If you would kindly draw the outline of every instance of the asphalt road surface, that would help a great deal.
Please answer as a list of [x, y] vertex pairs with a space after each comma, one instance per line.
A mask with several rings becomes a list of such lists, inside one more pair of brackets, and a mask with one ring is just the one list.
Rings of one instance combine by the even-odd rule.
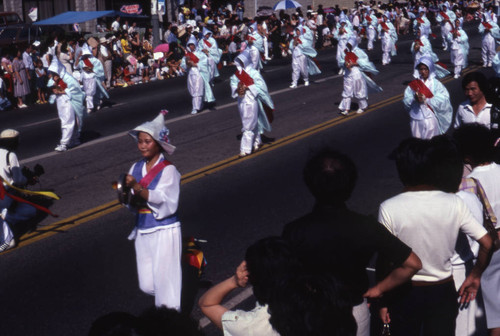
[[[361, 115], [339, 116], [338, 110], [342, 89], [342, 77], [338, 75], [334, 48], [321, 51], [318, 57], [323, 73], [313, 78], [310, 86], [289, 89], [291, 73], [290, 59], [271, 61], [264, 69], [264, 75], [276, 107], [273, 131], [265, 135], [275, 140], [250, 157], [238, 158], [241, 125], [235, 101], [230, 97], [229, 77], [233, 69], [225, 67], [215, 85], [216, 107], [194, 116], [189, 115], [191, 104], [184, 77], [112, 90], [110, 106], [88, 116], [85, 121], [82, 145], [65, 153], [53, 152], [60, 136], [60, 126], [55, 107], [46, 105], [0, 113], [0, 128], [16, 128], [22, 133], [18, 156], [24, 164], [32, 167], [37, 163], [43, 164], [46, 172], [41, 178], [43, 189], [54, 189], [62, 198], [50, 206], [59, 218], [42, 218], [36, 227], [17, 228], [20, 238], [18, 247], [0, 255], [0, 336], [86, 335], [93, 320], [108, 312], [123, 311], [138, 314], [153, 304], [154, 300], [138, 289], [133, 242], [126, 240], [134, 224], [133, 216], [118, 204], [110, 183], [140, 158], [136, 145], [126, 132], [142, 122], [153, 119], [161, 109], [169, 109], [168, 121], [172, 143], [178, 147], [171, 159], [183, 176], [179, 213], [181, 217], [183, 234], [207, 240], [203, 247], [208, 263], [201, 285], [216, 283], [230, 276], [243, 257], [246, 247], [258, 239], [271, 235], [279, 235], [285, 224], [310, 210], [314, 202], [302, 182], [301, 171], [309, 155], [324, 146], [334, 147], [350, 155], [357, 164], [360, 178], [349, 205], [359, 212], [376, 215], [379, 203], [401, 191], [394, 164], [387, 156], [401, 140], [410, 136], [409, 118], [401, 102], [402, 94], [412, 75], [411, 42], [407, 36], [398, 43], [398, 54], [389, 66], [381, 66], [380, 41], [369, 55], [381, 73], [374, 79], [385, 90], [369, 97], [370, 108]], [[480, 40], [475, 27], [468, 27], [471, 47], [469, 71], [480, 69], [489, 76], [493, 70], [480, 68]], [[443, 80], [450, 93], [454, 109], [464, 100], [459, 81], [449, 76]], [[207, 335], [221, 335], [194, 307], [191, 315], [201, 322]], [[438, 49], [439, 39], [432, 42], [442, 62], [449, 64], [449, 54]], [[234, 305], [244, 301], [251, 291], [243, 291], [231, 300]], [[204, 292], [202, 287], [195, 295]]]

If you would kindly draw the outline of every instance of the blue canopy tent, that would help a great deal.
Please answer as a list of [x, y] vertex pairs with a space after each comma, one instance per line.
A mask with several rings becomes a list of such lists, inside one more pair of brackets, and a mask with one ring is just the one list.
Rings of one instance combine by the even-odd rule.
[[57, 15], [53, 17], [33, 23], [35, 25], [58, 25], [80, 23], [107, 16], [118, 16], [134, 18], [148, 18], [144, 15], [127, 14], [119, 11], [109, 10], [107, 11], [70, 11], [63, 13]]

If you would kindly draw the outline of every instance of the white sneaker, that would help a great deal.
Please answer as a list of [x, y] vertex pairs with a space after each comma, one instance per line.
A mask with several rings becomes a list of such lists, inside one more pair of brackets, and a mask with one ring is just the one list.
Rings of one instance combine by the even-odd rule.
[[92, 109], [91, 108], [87, 108], [87, 112], [88, 114], [92, 113]]
[[305, 81], [304, 84], [304, 86], [309, 86], [309, 81]]
[[62, 144], [61, 144], [57, 146], [54, 150], [58, 152], [62, 152], [67, 151], [67, 146]]
[[289, 87], [293, 89], [293, 88], [297, 88], [297, 84], [296, 83], [292, 83]]
[[344, 73], [344, 69], [340, 69], [338, 73], [339, 75], [343, 75]]
[[461, 76], [459, 74], [455, 74], [454, 77], [456, 79], [457, 79]]
[[243, 152], [245, 151], [241, 151], [239, 155], [239, 157], [245, 157], [250, 154]]
[[488, 63], [487, 66], [488, 67], [492, 67], [492, 63]]
[[347, 116], [349, 112], [350, 111], [345, 110], [341, 110], [340, 113], [341, 114], [345, 116]]
[[4, 243], [0, 245], [0, 252], [2, 252], [12, 248], [15, 246], [15, 241], [16, 240], [12, 239], [8, 242], [4, 242]]
[[193, 115], [194, 115], [198, 113], [198, 110], [194, 109], [191, 111], [192, 116]]
[[361, 113], [365, 112], [365, 110], [360, 108], [356, 111], [357, 114], [361, 114]]

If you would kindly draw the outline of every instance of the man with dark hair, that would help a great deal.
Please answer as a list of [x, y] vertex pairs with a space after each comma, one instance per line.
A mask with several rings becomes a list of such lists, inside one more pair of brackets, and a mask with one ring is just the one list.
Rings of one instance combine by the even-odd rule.
[[[279, 336], [269, 322], [268, 304], [274, 291], [280, 286], [284, 284], [284, 280], [289, 278], [291, 274], [297, 274], [299, 265], [287, 243], [279, 237], [269, 237], [258, 241], [248, 248], [243, 262], [239, 265], [234, 275], [211, 288], [200, 298], [199, 305], [203, 313], [217, 326], [223, 330], [225, 336], [245, 336], [249, 335], [270, 336]], [[257, 302], [256, 307], [250, 311], [237, 310], [232, 312], [220, 304], [227, 294], [238, 287], [246, 287], [248, 281], [253, 287], [253, 292]]]
[[[358, 329], [357, 335], [369, 335], [370, 318], [366, 298], [377, 298], [387, 291], [411, 278], [421, 267], [419, 258], [404, 244], [389, 233], [385, 228], [370, 217], [350, 211], [345, 203], [349, 198], [356, 183], [357, 175], [356, 167], [350, 158], [333, 150], [325, 149], [310, 159], [304, 170], [304, 179], [309, 189], [316, 199], [316, 203], [312, 212], [293, 222], [286, 225], [283, 232], [283, 237], [288, 240], [309, 274], [334, 276], [341, 282], [353, 307], [353, 313]], [[376, 252], [393, 262], [394, 270], [374, 287], [369, 289], [368, 279], [365, 269]]]
[[[452, 145], [445, 137], [430, 140], [410, 139], [402, 142], [396, 151], [396, 163], [400, 178], [405, 187], [404, 192], [383, 202], [379, 210], [379, 221], [393, 234], [413, 249], [420, 256], [423, 268], [413, 276], [411, 282], [399, 287], [388, 302], [388, 308], [383, 308], [380, 315], [384, 323], [391, 322], [391, 335], [418, 336], [423, 329], [425, 335], [455, 336], [455, 320], [458, 312], [457, 293], [453, 279], [451, 259], [454, 255], [458, 235], [460, 230], [481, 244], [476, 264], [459, 289], [460, 303], [464, 305], [475, 299], [480, 283], [481, 275], [488, 264], [491, 246], [491, 239], [482, 225], [477, 222], [464, 202], [456, 195], [447, 191], [457, 191], [460, 180], [461, 167], [458, 163], [458, 151], [453, 150]], [[446, 181], [437, 181], [440, 177]]]
[[454, 123], [454, 127], [457, 128], [464, 124], [471, 123], [478, 123], [490, 128], [491, 124], [491, 117], [490, 112], [492, 104], [488, 103], [486, 99], [488, 88], [488, 81], [485, 75], [480, 72], [471, 72], [465, 76], [462, 82], [462, 88], [467, 99], [467, 100], [461, 103], [458, 107]]

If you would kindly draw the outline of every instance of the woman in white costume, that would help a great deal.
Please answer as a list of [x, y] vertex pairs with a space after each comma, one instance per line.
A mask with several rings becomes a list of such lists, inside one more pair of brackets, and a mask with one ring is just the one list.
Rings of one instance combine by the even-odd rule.
[[83, 87], [86, 97], [87, 113], [91, 113], [95, 108], [99, 109], [104, 97], [109, 98], [109, 95], [104, 87], [105, 77], [104, 68], [101, 62], [97, 58], [93, 56], [87, 44], [82, 47], [82, 56], [78, 66], [83, 70], [81, 75]]
[[454, 78], [459, 78], [462, 70], [467, 67], [467, 63], [468, 53], [469, 49], [468, 36], [465, 31], [461, 27], [461, 21], [457, 19], [454, 23], [454, 29], [451, 30], [447, 37], [450, 48], [450, 54], [451, 62], [454, 66]]
[[189, 72], [187, 82], [189, 92], [192, 97], [192, 109], [191, 114], [195, 114], [201, 111], [203, 101], [211, 103], [215, 101], [210, 83], [211, 73], [211, 68], [209, 62], [209, 57], [203, 52], [197, 49], [197, 41], [195, 37], [191, 36], [186, 45], [186, 54], [182, 61], [180, 67]]
[[85, 94], [81, 89], [80, 85], [75, 78], [67, 73], [64, 66], [55, 57], [48, 69], [51, 79], [46, 86], [52, 89], [53, 95], [49, 100], [50, 103], [56, 103], [59, 117], [61, 121], [61, 138], [60, 143], [54, 150], [60, 152], [66, 151], [70, 147], [80, 144], [79, 138], [83, 123], [83, 119], [85, 115]]
[[413, 137], [425, 139], [429, 139], [437, 135], [444, 134], [450, 126], [453, 113], [453, 109], [451, 105], [448, 91], [440, 81], [436, 79], [434, 64], [432, 60], [429, 56], [424, 56], [418, 62], [417, 68], [421, 77], [411, 82], [405, 91], [403, 101], [405, 107], [409, 112], [411, 120], [410, 125]]
[[343, 98], [339, 106], [340, 112], [341, 114], [346, 115], [349, 113], [351, 104], [351, 99], [354, 98], [358, 99], [359, 105], [357, 113], [363, 113], [366, 109], [368, 105], [368, 91], [376, 92], [380, 92], [383, 90], [364, 73], [370, 73], [374, 75], [378, 74], [378, 71], [363, 50], [357, 47], [357, 42], [355, 38], [351, 38], [347, 44], [347, 51], [345, 55], [345, 70], [342, 96]]
[[489, 19], [492, 17], [483, 13], [482, 21], [478, 28], [479, 32], [482, 37], [482, 47], [481, 54], [483, 62], [483, 67], [492, 67], [492, 63], [496, 53], [495, 39], [500, 38], [500, 31], [497, 23]]
[[165, 125], [164, 114], [168, 111], [162, 111], [153, 121], [144, 123], [128, 133], [136, 139], [138, 148], [143, 158], [132, 166], [125, 180], [126, 187], [131, 188], [133, 196], [129, 209], [136, 214], [136, 225], [129, 237], [130, 241], [135, 239], [135, 244], [139, 285], [142, 291], [155, 297], [155, 305], [159, 307], [163, 306], [181, 311], [181, 294], [182, 280], [181, 263], [182, 243], [181, 226], [177, 213], [180, 189], [180, 173], [165, 157], [165, 153], [171, 155], [176, 148], [168, 141], [169, 130]]
[[220, 61], [222, 54], [222, 50], [218, 48], [217, 42], [213, 37], [213, 33], [205, 27], [203, 29], [203, 37], [198, 45], [198, 49], [204, 52], [208, 57], [211, 72], [210, 73], [211, 77], [210, 80], [212, 81], [215, 77], [219, 77], [219, 73], [217, 67]]
[[382, 48], [382, 65], [387, 65], [391, 63], [391, 56], [396, 56], [396, 43], [398, 39], [396, 30], [392, 23], [389, 21], [388, 14], [384, 13], [382, 17], [382, 21], [379, 25], [379, 36], [381, 36]]
[[345, 50], [347, 42], [351, 36], [352, 32], [348, 27], [345, 18], [339, 22], [337, 29], [334, 34], [334, 38], [338, 41], [337, 48], [336, 56], [337, 64], [339, 68], [339, 74], [344, 74], [344, 60]]
[[315, 75], [321, 73], [321, 72], [313, 60], [317, 53], [313, 46], [313, 40], [309, 29], [299, 25], [295, 30], [295, 36], [290, 42], [289, 48], [292, 52], [292, 83], [289, 88], [296, 88], [298, 81], [301, 75], [303, 77], [305, 87], [309, 85], [309, 75]]
[[255, 70], [252, 66], [249, 53], [246, 50], [235, 58], [236, 72], [230, 79], [230, 84], [232, 92], [232, 97], [238, 99], [238, 108], [242, 122], [242, 136], [240, 146], [240, 156], [243, 157], [252, 153], [252, 148], [255, 152], [261, 144], [261, 135], [259, 130], [271, 131], [271, 127], [265, 109], [273, 111], [274, 107], [265, 82], [259, 71]]

